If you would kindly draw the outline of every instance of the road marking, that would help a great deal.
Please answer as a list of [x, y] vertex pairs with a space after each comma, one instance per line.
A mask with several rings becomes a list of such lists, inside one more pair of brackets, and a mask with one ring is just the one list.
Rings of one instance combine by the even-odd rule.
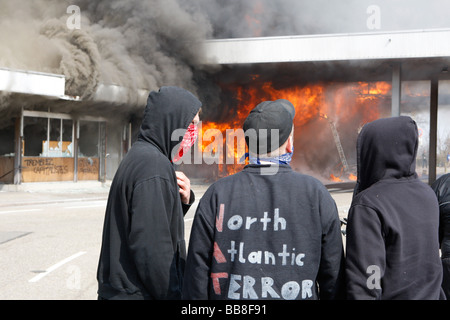
[[63, 208], [65, 209], [70, 209], [85, 208], [89, 208], [102, 207], [106, 206], [106, 202], [105, 202], [101, 204], [82, 205], [78, 206], [69, 206]]
[[18, 213], [25, 212], [34, 212], [43, 211], [43, 209], [25, 209], [21, 210], [16, 210], [4, 211], [0, 211], [0, 214]]
[[45, 270], [45, 272], [41, 273], [29, 280], [29, 282], [36, 282], [38, 281], [50, 273], [58, 268], [74, 259], [78, 258], [80, 256], [85, 254], [87, 252], [82, 251], [69, 257], [59, 262]]

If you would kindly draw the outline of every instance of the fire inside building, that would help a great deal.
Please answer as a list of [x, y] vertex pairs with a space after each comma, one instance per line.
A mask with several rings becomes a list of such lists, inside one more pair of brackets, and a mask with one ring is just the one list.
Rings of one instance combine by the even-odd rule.
[[[245, 145], [237, 143], [232, 139], [217, 145], [213, 128], [221, 131], [224, 138], [227, 129], [240, 128], [251, 109], [262, 100], [289, 99], [296, 108], [293, 169], [313, 175], [326, 183], [356, 181], [356, 142], [359, 131], [365, 123], [384, 117], [409, 115], [418, 123], [420, 137], [417, 161], [417, 172], [424, 181], [431, 183], [439, 176], [448, 171], [450, 148], [450, 86], [448, 68], [450, 61], [450, 46], [446, 40], [450, 37], [450, 30], [423, 30], [381, 33], [340, 34], [309, 36], [267, 37], [213, 40], [204, 43], [207, 64], [220, 64], [224, 68], [211, 79], [221, 87], [221, 106], [208, 114], [202, 126], [203, 136], [200, 147], [206, 157], [216, 157], [218, 165], [217, 176], [225, 176], [241, 169]], [[235, 165], [225, 164], [225, 157], [235, 157]], [[232, 153], [221, 157], [220, 153]]]
[[[450, 29], [403, 32], [233, 39], [211, 40], [203, 43], [204, 65], [221, 65], [220, 70], [210, 74], [202, 81], [213, 83], [220, 89], [216, 91], [218, 104], [211, 108], [206, 100], [202, 116], [202, 131], [194, 152], [200, 153], [201, 162], [183, 161], [179, 167], [191, 177], [211, 181], [238, 171], [244, 166], [245, 145], [242, 136], [226, 140], [227, 131], [241, 129], [244, 120], [252, 108], [262, 100], [289, 99], [296, 108], [293, 169], [315, 176], [326, 183], [356, 181], [356, 138], [361, 127], [366, 123], [382, 117], [409, 115], [417, 122], [421, 134], [417, 162], [417, 171], [424, 181], [431, 182], [448, 170], [449, 163], [447, 157], [450, 152], [450, 76], [447, 71], [450, 64]], [[115, 171], [136, 137], [148, 91], [128, 92], [124, 87], [100, 85], [95, 95], [89, 99], [65, 95], [65, 77], [60, 75], [0, 68], [0, 92], [4, 93], [2, 104], [9, 106], [3, 110], [0, 125], [0, 182], [7, 184], [56, 181], [105, 181], [113, 178]], [[199, 83], [199, 97], [207, 89]], [[225, 161], [227, 157], [233, 159], [233, 163]]]

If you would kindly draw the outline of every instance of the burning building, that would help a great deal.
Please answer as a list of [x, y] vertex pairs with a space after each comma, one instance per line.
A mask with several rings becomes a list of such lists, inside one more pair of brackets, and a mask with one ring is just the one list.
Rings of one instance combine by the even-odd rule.
[[[104, 181], [113, 175], [121, 159], [130, 146], [132, 137], [129, 111], [118, 116], [119, 110], [125, 106], [129, 109], [131, 104], [126, 97], [127, 89], [114, 86], [100, 85], [92, 99], [85, 101], [80, 97], [65, 95], [65, 77], [60, 75], [2, 68], [0, 72], [0, 89], [8, 93], [3, 96], [5, 107], [2, 111], [0, 138], [2, 142], [0, 149], [0, 182], [7, 183], [70, 181], [81, 181], [85, 180]], [[143, 91], [135, 93], [136, 109], [145, 104], [147, 92]], [[116, 114], [110, 115], [115, 108]]]
[[[448, 127], [450, 46], [447, 40], [450, 36], [446, 16], [439, 15], [444, 2], [436, 6], [425, 5], [435, 14], [431, 22], [444, 21], [441, 25], [418, 19], [421, 30], [409, 31], [361, 32], [354, 20], [366, 27], [368, 1], [349, 1], [350, 5], [326, 9], [327, 1], [255, 0], [229, 2], [220, 0], [158, 0], [148, 1], [134, 0], [66, 1], [36, 0], [17, 10], [15, 1], [4, 0], [0, 6], [0, 69], [0, 183], [15, 183], [42, 181], [111, 180], [118, 165], [136, 137], [148, 92], [165, 85], [178, 85], [196, 93], [204, 104], [202, 115], [202, 133], [191, 160], [180, 165], [193, 178], [214, 179], [236, 172], [244, 165], [245, 144], [239, 130], [251, 109], [262, 100], [289, 99], [296, 109], [293, 169], [314, 175], [325, 182], [355, 181], [356, 139], [360, 128], [366, 123], [381, 117], [404, 114], [410, 115], [417, 121], [421, 131], [420, 170], [425, 180], [434, 181], [439, 171], [436, 164], [441, 153], [450, 153], [444, 146], [445, 134], [439, 137], [440, 127]], [[384, 19], [384, 24], [406, 18], [396, 10], [383, 10], [392, 20]], [[420, 1], [402, 1], [420, 14], [425, 9]], [[66, 11], [74, 6], [79, 9], [75, 27], [70, 23], [77, 12]], [[411, 30], [409, 15], [402, 25]], [[362, 11], [361, 21], [349, 18]], [[379, 0], [380, 5], [392, 6], [392, 2]], [[228, 129], [235, 134], [226, 139]]]
[[[212, 40], [204, 43], [207, 63], [223, 65], [222, 70], [211, 79], [221, 87], [221, 103], [218, 108], [209, 111], [202, 126], [203, 131], [213, 128], [222, 131], [232, 128], [240, 128], [251, 109], [263, 100], [288, 99], [294, 104], [296, 111], [294, 142], [296, 152], [291, 165], [298, 171], [310, 173], [325, 182], [356, 181], [356, 141], [359, 130], [364, 124], [379, 118], [404, 114], [416, 118], [421, 132], [420, 162], [427, 161], [420, 167], [428, 167], [422, 179], [432, 182], [436, 177], [438, 109], [438, 99], [447, 108], [449, 91], [442, 90], [438, 97], [438, 86], [447, 83], [450, 48], [447, 41], [450, 31], [446, 30], [411, 31], [379, 33], [278, 37]], [[219, 161], [218, 175], [223, 176], [234, 172], [243, 166], [238, 162], [245, 152], [245, 148], [231, 140], [226, 152], [234, 153], [235, 165], [225, 165]], [[218, 150], [207, 147], [214, 144], [207, 133], [201, 147], [204, 152], [217, 154]], [[448, 127], [450, 120], [447, 113], [442, 113], [441, 127]], [[419, 114], [428, 118], [424, 124], [422, 119], [417, 119]]]
[[197, 88], [192, 78], [193, 69], [198, 57], [197, 50], [187, 45], [205, 38], [205, 27], [198, 25], [193, 16], [185, 11], [176, 0], [164, 1], [117, 0], [113, 1], [59, 1], [47, 0], [25, 1], [19, 5], [13, 0], [5, 0], [0, 3], [0, 113], [0, 183], [17, 184], [32, 182], [93, 180], [100, 181], [112, 179], [119, 164], [136, 137], [149, 91], [156, 90], [163, 85], [177, 85], [195, 92]]
[[[357, 82], [349, 83], [335, 82], [304, 84], [293, 82], [281, 87], [279, 81], [266, 79], [262, 81], [260, 76], [252, 75], [251, 85], [235, 84], [223, 85], [223, 99], [224, 107], [216, 118], [211, 117], [212, 121], [205, 120], [202, 124], [203, 139], [201, 143], [204, 154], [209, 156], [211, 152], [216, 154], [219, 150], [214, 150], [215, 143], [211, 138], [210, 132], [214, 133], [213, 128], [222, 132], [222, 137], [226, 137], [226, 130], [241, 128], [245, 119], [249, 113], [260, 101], [267, 100], [286, 99], [292, 102], [296, 109], [296, 117], [294, 121], [294, 142], [296, 151], [292, 164], [297, 171], [312, 173], [317, 176], [336, 181], [354, 181], [356, 177], [355, 144], [359, 128], [365, 123], [379, 118], [389, 114], [391, 84], [383, 81], [371, 82]], [[242, 168], [242, 158], [246, 151], [242, 136], [240, 143], [229, 139], [223, 142], [224, 152], [229, 152], [224, 156], [233, 158], [234, 161], [219, 161], [219, 176], [227, 175], [235, 172]]]

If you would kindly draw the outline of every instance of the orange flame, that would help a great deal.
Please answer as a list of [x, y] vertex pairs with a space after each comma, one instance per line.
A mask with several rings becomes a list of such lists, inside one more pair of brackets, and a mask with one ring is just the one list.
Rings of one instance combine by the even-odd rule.
[[330, 176], [330, 180], [336, 182], [342, 182], [342, 180], [338, 177], [334, 176], [336, 175], [331, 174]]
[[262, 17], [261, 16], [264, 11], [263, 3], [261, 1], [257, 1], [254, 5], [251, 13], [247, 13], [244, 17], [248, 27], [250, 29], [252, 37], [258, 37], [262, 36], [262, 26], [261, 21]]
[[[245, 86], [236, 86], [224, 87], [224, 91], [235, 95], [236, 106], [220, 106], [224, 111], [224, 117], [225, 121], [215, 122], [203, 120], [200, 134], [204, 137], [200, 149], [208, 154], [219, 152], [227, 152], [229, 157], [235, 157], [235, 165], [225, 165], [226, 170], [221, 166], [224, 176], [242, 170], [242, 166], [239, 161], [246, 151], [245, 143], [239, 143], [227, 146], [225, 139], [227, 129], [242, 129], [243, 123], [251, 110], [258, 104], [265, 100], [287, 99], [293, 104], [296, 110], [296, 115], [294, 120], [295, 132], [301, 134], [302, 128], [312, 121], [319, 118], [333, 119], [333, 122], [345, 121], [345, 119], [356, 119], [351, 121], [355, 132], [364, 124], [381, 117], [379, 105], [384, 97], [389, 97], [392, 84], [385, 82], [371, 82], [343, 83], [313, 84], [305, 86], [294, 86], [286, 88], [276, 88], [272, 82]], [[218, 150], [210, 146], [216, 138], [211, 136], [212, 132], [208, 129], [215, 129], [222, 133], [223, 141], [223, 150]], [[347, 179], [355, 181], [357, 177], [350, 173]], [[334, 181], [343, 181], [332, 174], [330, 178]], [[260, 75], [253, 75], [252, 79], [257, 83]], [[309, 138], [314, 139], [314, 135]]]

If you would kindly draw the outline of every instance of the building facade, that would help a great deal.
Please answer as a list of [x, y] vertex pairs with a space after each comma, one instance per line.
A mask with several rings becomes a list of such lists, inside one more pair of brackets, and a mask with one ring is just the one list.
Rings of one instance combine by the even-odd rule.
[[82, 181], [104, 181], [112, 178], [121, 160], [131, 146], [133, 135], [133, 119], [139, 116], [145, 105], [146, 92], [135, 93], [135, 103], [129, 103], [123, 88], [112, 86], [100, 86], [95, 96], [84, 101], [78, 97], [69, 97], [64, 94], [65, 80], [61, 75], [48, 74], [17, 70], [0, 69], [1, 120], [0, 125], [0, 183], [9, 184], [17, 184], [33, 182]]

